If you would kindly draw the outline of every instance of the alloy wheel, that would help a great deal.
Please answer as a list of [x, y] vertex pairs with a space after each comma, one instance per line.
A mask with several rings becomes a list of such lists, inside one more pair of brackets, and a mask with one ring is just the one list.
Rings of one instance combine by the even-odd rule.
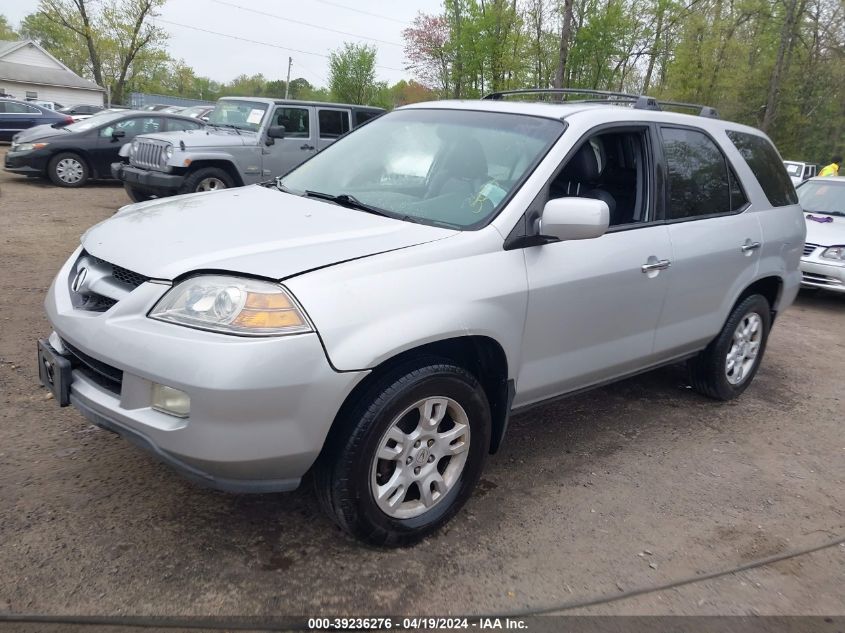
[[762, 318], [755, 312], [750, 312], [741, 319], [734, 332], [730, 347], [727, 354], [725, 364], [725, 374], [729, 384], [736, 385], [741, 383], [747, 378], [756, 362], [762, 340], [763, 328]]
[[416, 517], [430, 510], [444, 499], [459, 480], [467, 460], [470, 438], [470, 426], [466, 412], [458, 402], [450, 398], [436, 396], [421, 399], [396, 416], [380, 440], [372, 463], [371, 474], [371, 491], [378, 507], [391, 518], [406, 519]]

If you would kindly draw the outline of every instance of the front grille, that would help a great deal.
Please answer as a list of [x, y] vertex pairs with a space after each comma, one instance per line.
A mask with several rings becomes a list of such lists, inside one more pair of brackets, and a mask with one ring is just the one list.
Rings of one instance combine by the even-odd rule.
[[63, 340], [62, 344], [70, 357], [72, 367], [79, 370], [86, 376], [104, 388], [116, 395], [120, 395], [121, 391], [123, 372], [119, 369], [107, 364], [92, 357], [72, 346]]
[[803, 250], [803, 254], [804, 256], [808, 256], [812, 254], [818, 247], [819, 249], [819, 245], [810, 243], [805, 243]]
[[833, 286], [840, 287], [844, 284], [842, 281], [836, 278], [821, 274], [806, 272], [802, 272], [802, 280], [804, 283], [808, 283], [816, 285]]
[[135, 149], [130, 158], [130, 164], [148, 169], [159, 170], [163, 170], [162, 157], [165, 148], [164, 145], [150, 140], [138, 139], [136, 142]]
[[[149, 277], [103, 260], [83, 251], [68, 281], [73, 303], [76, 308], [94, 312], [105, 312], [130, 292], [142, 284], [150, 280]], [[74, 290], [74, 280], [77, 274], [83, 267], [87, 269], [85, 278], [87, 281]], [[95, 277], [101, 280], [115, 282], [111, 284], [97, 284], [98, 292], [93, 291], [89, 284]]]
[[119, 282], [126, 284], [135, 288], [150, 280], [150, 278], [139, 273], [134, 272], [119, 266], [112, 264], [112, 277]]

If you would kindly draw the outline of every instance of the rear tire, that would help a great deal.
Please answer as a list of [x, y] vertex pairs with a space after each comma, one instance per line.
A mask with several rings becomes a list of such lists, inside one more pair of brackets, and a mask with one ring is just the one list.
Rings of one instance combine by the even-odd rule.
[[730, 400], [740, 395], [749, 385], [757, 372], [765, 350], [771, 325], [771, 308], [767, 300], [761, 295], [751, 295], [739, 303], [731, 313], [718, 336], [700, 353], [688, 362], [689, 377], [692, 387], [701, 394], [717, 400]]
[[207, 167], [198, 169], [187, 176], [182, 186], [179, 190], [179, 194], [207, 191], [213, 191], [231, 188], [236, 185], [232, 178], [225, 170], [215, 167]]
[[135, 203], [144, 202], [152, 199], [154, 197], [152, 195], [132, 187], [128, 184], [124, 184], [124, 188], [129, 198]]
[[489, 405], [482, 387], [474, 376], [464, 369], [447, 362], [431, 358], [400, 366], [375, 383], [357, 400], [357, 404], [339, 421], [343, 429], [331, 436], [315, 468], [315, 482], [318, 498], [330, 517], [347, 533], [370, 544], [384, 546], [408, 546], [437, 530], [456, 514], [470, 496], [481, 474], [490, 445], [491, 417]]
[[77, 154], [72, 152], [63, 152], [54, 156], [48, 163], [47, 174], [52, 182], [56, 185], [62, 187], [73, 188], [80, 187], [86, 184], [90, 175], [90, 170], [84, 158]]

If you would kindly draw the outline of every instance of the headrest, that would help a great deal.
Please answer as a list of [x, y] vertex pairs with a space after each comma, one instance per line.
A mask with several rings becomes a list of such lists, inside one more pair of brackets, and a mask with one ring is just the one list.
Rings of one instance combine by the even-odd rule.
[[598, 163], [593, 149], [590, 143], [584, 143], [568, 162], [562, 174], [564, 181], [590, 182], [596, 180], [599, 176]]

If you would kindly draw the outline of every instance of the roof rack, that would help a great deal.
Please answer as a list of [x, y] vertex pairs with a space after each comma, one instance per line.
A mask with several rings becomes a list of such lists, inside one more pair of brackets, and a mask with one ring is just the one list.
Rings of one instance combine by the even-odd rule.
[[488, 100], [502, 100], [505, 96], [534, 94], [541, 95], [559, 95], [563, 97], [570, 95], [584, 95], [601, 98], [597, 99], [579, 99], [578, 101], [584, 103], [617, 103], [632, 104], [635, 109], [659, 111], [665, 106], [677, 108], [698, 110], [700, 116], [712, 118], [719, 118], [717, 109], [707, 106], [688, 103], [669, 101], [661, 101], [649, 96], [622, 92], [575, 88], [543, 89], [519, 89], [493, 92], [486, 95], [481, 99]]

